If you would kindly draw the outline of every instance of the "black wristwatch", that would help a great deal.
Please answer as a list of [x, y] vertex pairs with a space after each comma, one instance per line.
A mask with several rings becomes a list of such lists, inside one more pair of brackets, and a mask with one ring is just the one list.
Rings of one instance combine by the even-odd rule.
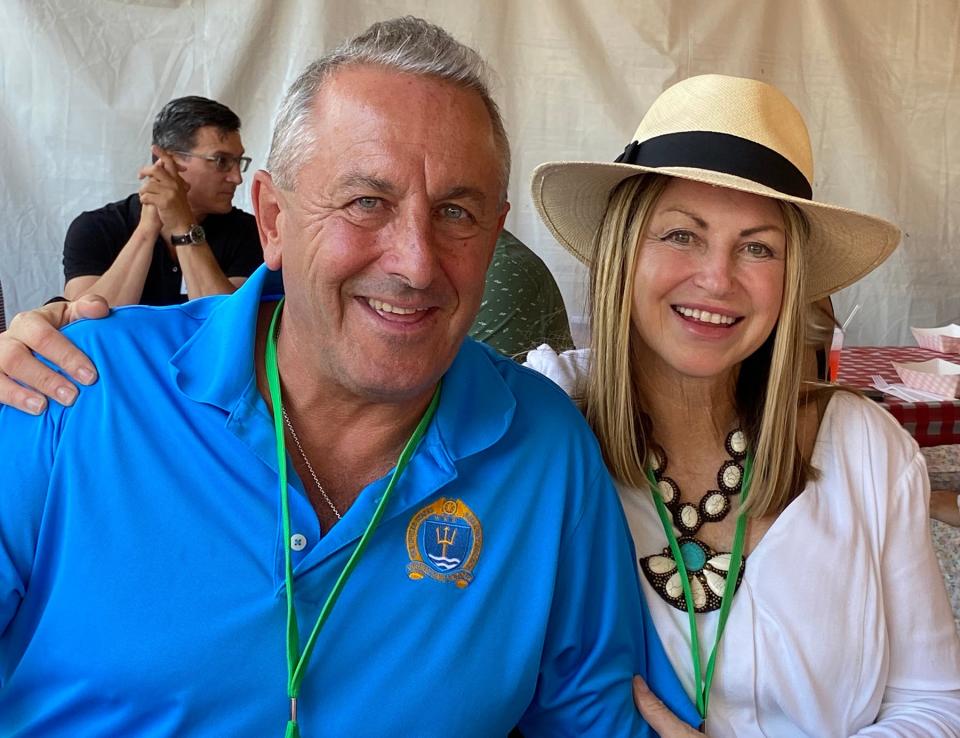
[[194, 245], [205, 241], [206, 237], [204, 229], [198, 223], [190, 226], [186, 234], [180, 235], [171, 235], [170, 239], [172, 245], [176, 246], [183, 245]]

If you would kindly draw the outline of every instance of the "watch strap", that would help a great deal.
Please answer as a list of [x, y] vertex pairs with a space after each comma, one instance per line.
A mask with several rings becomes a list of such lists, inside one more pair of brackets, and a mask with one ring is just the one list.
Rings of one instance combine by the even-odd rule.
[[193, 224], [185, 234], [175, 235], [171, 234], [170, 240], [172, 245], [176, 246], [183, 245], [192, 245], [206, 241], [205, 231], [199, 224]]

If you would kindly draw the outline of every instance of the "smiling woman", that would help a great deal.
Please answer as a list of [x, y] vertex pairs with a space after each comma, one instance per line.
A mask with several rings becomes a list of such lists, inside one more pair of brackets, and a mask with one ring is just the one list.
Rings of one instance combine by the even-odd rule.
[[772, 331], [778, 317], [783, 290], [786, 242], [781, 211], [775, 200], [686, 180], [671, 179], [653, 208], [647, 232], [641, 235], [635, 266], [631, 319], [635, 331], [651, 352], [648, 370], [659, 360], [683, 375], [706, 377], [728, 371], [760, 347]]
[[[809, 305], [866, 274], [891, 254], [900, 236], [889, 222], [812, 200], [812, 162], [808, 134], [800, 114], [777, 89], [755, 80], [710, 75], [688, 79], [665, 91], [649, 110], [623, 155], [614, 163], [560, 162], [544, 164], [534, 174], [533, 195], [541, 217], [561, 243], [591, 268], [591, 349], [560, 355], [546, 349], [530, 354], [527, 363], [562, 381], [582, 404], [617, 483], [638, 552], [641, 584], [673, 665], [713, 736], [850, 735], [876, 724], [874, 735], [945, 735], [960, 731], [960, 648], [927, 531], [926, 476], [916, 445], [883, 411], [857, 396], [802, 382]], [[686, 735], [684, 726], [645, 713], [662, 735]], [[638, 690], [638, 706], [647, 710], [650, 701]]]

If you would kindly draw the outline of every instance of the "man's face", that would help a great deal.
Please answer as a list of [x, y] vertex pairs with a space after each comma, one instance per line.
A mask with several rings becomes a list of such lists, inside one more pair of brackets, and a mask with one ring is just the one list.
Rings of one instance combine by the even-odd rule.
[[480, 97], [443, 81], [360, 65], [337, 71], [314, 101], [315, 143], [298, 175], [294, 192], [277, 191], [261, 172], [257, 177], [276, 196], [276, 238], [264, 248], [269, 266], [283, 267], [286, 296], [284, 330], [290, 330], [299, 363], [316, 370], [329, 387], [372, 402], [400, 402], [427, 394], [451, 363], [478, 310], [493, 249], [509, 206], [501, 200], [500, 168], [490, 117]]
[[199, 220], [209, 214], [222, 214], [230, 212], [235, 191], [243, 180], [238, 166], [233, 166], [227, 171], [218, 171], [217, 163], [197, 157], [221, 155], [234, 158], [242, 155], [244, 150], [239, 132], [226, 132], [214, 126], [204, 126], [195, 131], [195, 144], [188, 153], [199, 155], [193, 157], [175, 156], [176, 161], [181, 168], [180, 175], [190, 186], [187, 198], [195, 215]]

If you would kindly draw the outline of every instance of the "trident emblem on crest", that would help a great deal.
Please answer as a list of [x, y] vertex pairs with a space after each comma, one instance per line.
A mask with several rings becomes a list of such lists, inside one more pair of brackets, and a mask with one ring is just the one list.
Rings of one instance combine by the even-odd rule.
[[443, 537], [441, 537], [441, 532], [439, 527], [436, 528], [436, 540], [438, 545], [441, 546], [441, 556], [446, 557], [448, 547], [454, 545], [457, 532], [455, 528], [451, 534], [449, 526], [443, 526]]
[[460, 588], [466, 587], [474, 577], [472, 571], [479, 557], [482, 541], [482, 531], [479, 521], [470, 509], [459, 499], [441, 498], [417, 512], [411, 519], [407, 529], [406, 541], [410, 562], [406, 568], [410, 579], [419, 580], [427, 576], [440, 581], [452, 581]]

